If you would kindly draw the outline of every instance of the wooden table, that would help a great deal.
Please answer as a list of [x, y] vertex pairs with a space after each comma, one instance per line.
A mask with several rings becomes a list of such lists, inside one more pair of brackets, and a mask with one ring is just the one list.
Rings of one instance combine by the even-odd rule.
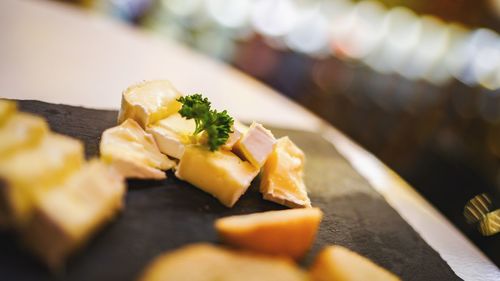
[[116, 108], [120, 105], [121, 91], [129, 85], [142, 80], [159, 79], [169, 79], [184, 93], [200, 92], [209, 97], [217, 108], [228, 109], [233, 116], [243, 120], [257, 120], [275, 126], [321, 132], [385, 198], [388, 202], [448, 263], [458, 276], [466, 280], [500, 280], [500, 270], [432, 206], [411, 187], [376, 158], [310, 112], [249, 77], [221, 63], [208, 58], [174, 42], [166, 40], [89, 12], [82, 11], [73, 7], [47, 1], [1, 0], [0, 5], [0, 97], [20, 99], [31, 99], [97, 108]]

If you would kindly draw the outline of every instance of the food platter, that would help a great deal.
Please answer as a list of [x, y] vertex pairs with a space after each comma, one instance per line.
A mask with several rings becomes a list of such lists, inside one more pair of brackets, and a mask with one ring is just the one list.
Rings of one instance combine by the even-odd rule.
[[[194, 242], [219, 242], [213, 226], [214, 219], [230, 215], [251, 213], [285, 208], [274, 203], [263, 200], [258, 190], [258, 177], [249, 190], [233, 208], [224, 207], [211, 196], [176, 178], [168, 171], [168, 179], [160, 181], [147, 181], [129, 180], [124, 210], [117, 218], [94, 237], [82, 251], [71, 259], [64, 270], [54, 275], [16, 243], [14, 234], [2, 233], [0, 243], [0, 276], [6, 280], [52, 280], [55, 276], [63, 280], [136, 280], [145, 266], [158, 254]], [[305, 177], [312, 203], [323, 210], [324, 216], [317, 239], [310, 252], [301, 263], [308, 267], [319, 250], [329, 244], [340, 244], [364, 255], [398, 275], [404, 280], [460, 280], [441, 257], [400, 217], [370, 185], [335, 149], [332, 145], [317, 134], [273, 128], [275, 136], [287, 135], [304, 150], [307, 158]], [[98, 155], [99, 138], [104, 130], [116, 124], [117, 112], [50, 104], [36, 101], [19, 101], [20, 110], [37, 114], [46, 118], [53, 131], [77, 138], [84, 142], [87, 158]]]

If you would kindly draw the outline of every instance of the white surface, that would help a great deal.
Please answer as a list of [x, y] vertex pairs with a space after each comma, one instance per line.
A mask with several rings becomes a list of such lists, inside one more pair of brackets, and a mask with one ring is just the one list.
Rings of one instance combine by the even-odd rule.
[[170, 80], [184, 93], [200, 92], [208, 96], [217, 107], [228, 109], [235, 117], [247, 120], [257, 120], [277, 126], [315, 131], [320, 130], [375, 187], [401, 215], [448, 263], [459, 276], [466, 280], [500, 280], [500, 271], [435, 209], [416, 192], [379, 161], [336, 130], [326, 125], [311, 113], [252, 79], [224, 65], [211, 60], [173, 42], [169, 42], [90, 13], [85, 13], [68, 6], [45, 1], [0, 0], [0, 97], [37, 100], [98, 108], [118, 108], [120, 101], [121, 91], [131, 84], [143, 80], [166, 78]]
[[0, 0], [0, 83], [3, 96], [17, 98], [35, 98], [47, 101], [101, 108], [116, 108], [120, 106], [121, 91], [130, 85], [144, 80], [165, 79], [171, 80], [175, 86], [185, 93], [200, 92], [209, 97], [216, 107], [225, 108], [238, 118], [248, 120], [257, 120], [267, 123], [275, 123], [277, 116], [281, 124], [308, 129], [314, 129], [318, 122], [312, 115], [293, 103], [279, 95], [274, 95], [271, 90], [250, 78], [172, 42], [167, 42], [127, 26], [103, 19], [98, 15], [86, 13], [52, 2]]

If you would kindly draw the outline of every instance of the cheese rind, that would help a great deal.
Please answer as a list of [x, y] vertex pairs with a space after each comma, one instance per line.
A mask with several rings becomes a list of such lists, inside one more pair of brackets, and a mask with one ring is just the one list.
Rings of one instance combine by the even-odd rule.
[[292, 208], [303, 207], [311, 207], [311, 202], [308, 196], [306, 187], [303, 179], [304, 175], [305, 155], [288, 137], [283, 137], [278, 140], [272, 152], [263, 168], [260, 186], [260, 190], [266, 200], [269, 200]]
[[185, 281], [211, 281], [215, 280], [234, 281], [305, 281], [309, 280], [308, 276], [291, 261], [283, 258], [264, 256], [228, 250], [224, 248], [212, 246], [208, 244], [194, 244], [182, 248], [173, 252], [165, 254], [155, 259], [146, 269], [139, 280], [144, 281], [162, 281], [166, 280]]
[[4, 183], [0, 192], [4, 206], [0, 209], [5, 210], [4, 215], [18, 225], [23, 225], [30, 218], [32, 211], [34, 202], [39, 195], [43, 193], [64, 181], [68, 176], [81, 167], [84, 160], [83, 145], [80, 141], [61, 135], [50, 133], [42, 139], [39, 145], [30, 149], [20, 151], [7, 159], [0, 161], [0, 177]]
[[127, 88], [122, 95], [121, 107], [118, 118], [118, 125], [128, 119], [133, 119], [144, 128], [146, 128], [153, 123], [179, 111], [182, 105], [176, 100], [182, 95], [173, 86], [169, 81], [163, 80], [155, 80], [151, 81], [147, 81]]
[[38, 144], [42, 138], [46, 135], [49, 129], [47, 124], [43, 118], [34, 115], [23, 113], [16, 113], [9, 117], [0, 128], [0, 159], [4, 159], [10, 155], [14, 154], [22, 149], [30, 148]]
[[177, 177], [190, 183], [215, 197], [223, 204], [228, 207], [232, 207], [247, 189], [259, 171], [249, 163], [241, 159], [231, 152], [222, 150], [214, 151], [210, 151], [206, 147], [198, 145], [187, 145], [176, 172]]
[[184, 152], [185, 145], [192, 144], [195, 137], [192, 136], [196, 126], [193, 119], [187, 120], [177, 113], [159, 121], [147, 129], [147, 132], [153, 135], [161, 152], [179, 160]]
[[120, 125], [109, 129], [103, 132], [100, 145], [100, 151], [101, 157], [104, 161], [113, 165], [127, 178], [154, 179], [162, 179], [166, 178], [166, 174], [161, 171], [168, 170], [176, 164], [166, 156], [161, 153], [152, 135], [145, 132], [139, 124], [132, 119], [128, 119]]
[[316, 208], [307, 208], [305, 209], [291, 209], [276, 211], [272, 211], [227, 217], [219, 219], [215, 222], [215, 227], [219, 235], [225, 243], [244, 249], [266, 254], [286, 256], [296, 259], [303, 257], [308, 251], [315, 239], [322, 217], [322, 213], [320, 209]]
[[253, 122], [248, 130], [234, 146], [234, 150], [239, 156], [248, 161], [253, 165], [258, 168], [262, 167], [273, 150], [276, 141], [273, 135], [270, 131], [266, 129], [260, 124]]
[[114, 169], [100, 161], [92, 160], [75, 173], [64, 183], [48, 191], [37, 199], [33, 217], [23, 232], [24, 238], [28, 246], [52, 268], [56, 269], [62, 266], [67, 256], [86, 242], [92, 234], [96, 232], [102, 225], [113, 218], [123, 205], [123, 197], [126, 189], [123, 177]]
[[314, 281], [328, 281], [332, 280], [347, 281], [363, 281], [367, 280], [378, 281], [400, 281], [399, 277], [374, 263], [370, 260], [344, 247], [334, 245], [336, 246], [330, 246], [321, 251], [317, 257], [310, 271]]

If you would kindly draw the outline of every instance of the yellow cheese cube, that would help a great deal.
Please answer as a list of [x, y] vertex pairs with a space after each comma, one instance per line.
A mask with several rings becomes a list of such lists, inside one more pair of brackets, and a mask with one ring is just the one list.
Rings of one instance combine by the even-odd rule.
[[293, 209], [255, 213], [246, 215], [232, 216], [219, 219], [216, 221], [215, 226], [217, 231], [224, 242], [237, 247], [266, 254], [286, 256], [296, 259], [303, 257], [309, 249], [314, 241], [322, 218], [322, 213], [320, 209], [316, 208], [304, 208], [302, 209]]
[[177, 113], [159, 121], [147, 129], [148, 132], [153, 135], [161, 152], [179, 160], [184, 152], [185, 146], [196, 142], [195, 138], [192, 135], [196, 127], [194, 119], [189, 120], [184, 118]]
[[163, 255], [157, 258], [145, 271], [139, 280], [144, 281], [213, 281], [217, 280], [232, 281], [305, 281], [309, 280], [308, 276], [291, 261], [283, 258], [264, 256], [227, 250], [223, 248], [212, 246], [208, 244], [194, 244]]
[[273, 150], [274, 145], [276, 141], [273, 135], [270, 131], [266, 129], [260, 124], [253, 122], [248, 130], [234, 146], [234, 151], [244, 159], [248, 161], [253, 165], [258, 168], [262, 167]]
[[33, 115], [22, 113], [16, 113], [4, 122], [3, 126], [0, 127], [0, 160], [14, 154], [21, 149], [32, 147], [38, 144], [48, 130], [48, 126], [43, 118]]
[[320, 252], [315, 261], [311, 269], [311, 274], [314, 281], [329, 281], [333, 280], [344, 281], [364, 281], [368, 280], [373, 281], [396, 281], [400, 280], [396, 275], [377, 265], [368, 259], [348, 249], [341, 246], [329, 246]]
[[65, 258], [84, 243], [105, 223], [112, 219], [122, 207], [126, 187], [122, 176], [111, 167], [97, 160], [92, 160], [71, 176], [63, 184], [53, 188], [39, 197], [35, 204], [33, 217], [23, 233], [26, 244], [52, 268], [56, 269], [63, 265]]
[[139, 123], [144, 128], [153, 123], [179, 111], [182, 105], [177, 100], [181, 95], [173, 86], [169, 81], [163, 80], [156, 80], [152, 81], [148, 81], [129, 87], [122, 95], [122, 101], [118, 119], [118, 123], [120, 124], [128, 119], [132, 119]]
[[102, 135], [100, 145], [100, 150], [101, 158], [105, 161], [112, 164], [115, 168], [121, 172], [124, 177], [129, 178], [154, 179], [163, 179], [167, 177], [163, 171], [173, 167], [176, 164], [166, 156], [161, 153], [152, 135], [145, 132], [139, 124], [132, 119], [128, 119], [120, 125], [106, 130]]
[[223, 204], [228, 207], [232, 207], [247, 189], [259, 171], [249, 163], [240, 159], [240, 158], [231, 152], [222, 150], [212, 152], [203, 146], [194, 145], [187, 146], [178, 166], [176, 173], [177, 177], [190, 183], [215, 197]]
[[17, 106], [15, 102], [6, 100], [4, 99], [0, 99], [0, 125], [1, 125], [12, 115], [17, 111]]
[[306, 187], [303, 179], [305, 158], [304, 154], [287, 136], [278, 140], [273, 151], [263, 168], [260, 189], [265, 199], [290, 207], [311, 207], [311, 203], [307, 193]]
[[31, 215], [33, 202], [39, 194], [42, 194], [54, 186], [64, 181], [67, 177], [80, 167], [84, 160], [83, 145], [80, 141], [62, 135], [54, 134], [49, 134], [44, 137], [39, 145], [30, 149], [21, 151], [5, 160], [0, 161], [0, 177], [4, 182], [0, 190], [0, 202], [3, 206], [0, 207], [4, 216], [8, 216], [17, 224], [24, 224]]

